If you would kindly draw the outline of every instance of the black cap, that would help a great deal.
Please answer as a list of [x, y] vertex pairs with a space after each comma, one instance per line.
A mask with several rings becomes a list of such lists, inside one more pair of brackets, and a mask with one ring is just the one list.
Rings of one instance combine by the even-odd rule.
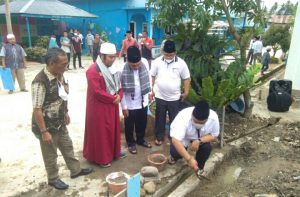
[[195, 106], [195, 107], [192, 114], [197, 120], [204, 120], [208, 119], [209, 115], [209, 104], [205, 101], [199, 101]]
[[128, 31], [127, 29], [126, 34], [128, 33], [132, 34], [132, 33], [129, 29]]
[[164, 52], [169, 53], [177, 52], [176, 51], [176, 49], [174, 41], [167, 40], [164, 44], [164, 49], [163, 47]]
[[141, 59], [141, 54], [139, 49], [135, 46], [130, 46], [127, 50], [127, 56], [128, 62], [132, 63], [136, 63], [140, 61]]

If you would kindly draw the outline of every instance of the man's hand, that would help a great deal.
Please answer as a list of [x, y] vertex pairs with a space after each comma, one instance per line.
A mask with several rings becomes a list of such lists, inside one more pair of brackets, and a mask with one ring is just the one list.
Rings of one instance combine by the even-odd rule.
[[188, 166], [192, 168], [194, 171], [198, 170], [198, 164], [196, 160], [192, 157], [193, 158], [189, 159], [188, 164]]
[[184, 93], [182, 93], [181, 96], [181, 100], [182, 102], [185, 101], [186, 97], [187, 99], [188, 94]]
[[200, 143], [200, 141], [198, 140], [193, 140], [190, 146], [190, 150], [193, 151], [198, 151]]
[[53, 141], [52, 140], [52, 135], [47, 131], [46, 131], [42, 133], [42, 138], [43, 142], [44, 142], [50, 145], [50, 143], [51, 145]]
[[115, 100], [112, 102], [115, 104], [119, 104], [121, 100], [119, 95], [118, 94], [115, 96]]
[[66, 113], [64, 119], [65, 124], [68, 125], [70, 124], [70, 118], [68, 114], [69, 113]]
[[127, 109], [126, 109], [122, 110], [122, 111], [124, 118], [127, 118], [129, 115], [129, 113]]
[[153, 101], [155, 96], [154, 92], [150, 93], [149, 93], [148, 97], [150, 103], [151, 102]]

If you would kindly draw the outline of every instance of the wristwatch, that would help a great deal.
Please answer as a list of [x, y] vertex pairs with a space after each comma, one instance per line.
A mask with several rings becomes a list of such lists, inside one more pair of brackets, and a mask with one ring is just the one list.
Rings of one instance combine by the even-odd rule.
[[40, 132], [43, 133], [47, 132], [47, 128], [43, 129], [41, 129]]

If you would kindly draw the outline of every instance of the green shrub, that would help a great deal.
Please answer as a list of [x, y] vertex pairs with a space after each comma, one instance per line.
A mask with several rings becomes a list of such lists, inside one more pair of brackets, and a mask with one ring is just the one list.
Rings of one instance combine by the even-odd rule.
[[49, 36], [38, 36], [38, 40], [37, 38], [36, 42], [34, 46], [37, 47], [39, 47], [47, 49], [48, 48], [49, 38], [50, 40]]
[[[29, 47], [29, 44], [28, 37], [21, 37], [21, 44], [23, 48], [25, 48]], [[35, 44], [38, 38], [38, 36], [32, 36], [31, 39], [32, 46], [35, 46]]]
[[279, 63], [279, 59], [275, 57], [271, 57], [270, 59], [270, 63], [273, 64], [278, 64]]
[[27, 60], [36, 61], [41, 62], [39, 63], [43, 63], [45, 62], [44, 59], [45, 54], [46, 56], [47, 50], [47, 49], [39, 47], [35, 47], [31, 48], [25, 48], [25, 49], [27, 56]]
[[[37, 47], [46, 48], [44, 49], [48, 48], [49, 38], [49, 36], [32, 36], [31, 39], [32, 47]], [[29, 44], [28, 37], [22, 37], [21, 40], [21, 45], [25, 48], [29, 47]]]

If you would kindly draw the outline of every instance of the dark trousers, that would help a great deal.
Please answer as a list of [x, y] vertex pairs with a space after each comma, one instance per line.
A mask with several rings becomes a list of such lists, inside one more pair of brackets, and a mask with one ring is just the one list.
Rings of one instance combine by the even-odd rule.
[[68, 64], [67, 68], [69, 68], [70, 60], [71, 54], [70, 53], [66, 53], [67, 55], [68, 60]]
[[[210, 143], [204, 143], [200, 145], [198, 151], [196, 153], [196, 160], [198, 164], [199, 169], [203, 169], [205, 164], [209, 157], [212, 149], [212, 147]], [[170, 155], [176, 160], [181, 159], [182, 157], [177, 151], [173, 144], [171, 144], [170, 147]], [[187, 150], [187, 147], [186, 148]]]
[[263, 64], [263, 66], [261, 70], [261, 72], [263, 72], [267, 70], [268, 70], [269, 66], [269, 64]]
[[74, 52], [73, 57], [73, 66], [75, 70], [76, 68], [76, 60], [78, 56], [79, 66], [80, 67], [82, 67], [81, 58], [81, 52]]
[[[167, 112], [168, 112], [169, 120], [170, 125], [178, 113], [179, 112], [179, 108], [180, 100], [174, 101], [167, 101], [157, 98], [155, 98], [156, 102], [155, 121], [155, 135], [157, 140], [164, 140], [165, 133], [166, 117]], [[169, 139], [170, 137], [168, 133]]]
[[261, 63], [261, 53], [257, 53], [253, 55], [253, 63], [256, 64], [256, 60], [260, 61]]
[[[144, 142], [145, 131], [147, 123], [147, 107], [145, 107], [145, 108], [133, 110], [128, 110], [129, 114], [130, 115], [126, 118], [125, 119], [125, 135], [126, 141], [128, 146], [134, 146], [136, 143], [141, 144]], [[134, 136], [134, 131], [135, 129], [136, 137], [136, 142]]]
[[[252, 65], [253, 57], [253, 49], [250, 49], [248, 53], [247, 60], [247, 64], [248, 62], [251, 66]], [[249, 61], [250, 59], [250, 63]]]

